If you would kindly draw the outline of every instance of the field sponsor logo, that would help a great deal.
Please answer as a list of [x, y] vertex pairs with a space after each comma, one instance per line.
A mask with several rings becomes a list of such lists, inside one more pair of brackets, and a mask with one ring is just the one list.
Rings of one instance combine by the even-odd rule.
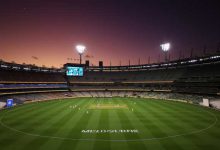
[[98, 130], [93, 130], [95, 129], [91, 130], [87, 129], [88, 130], [81, 130], [81, 133], [90, 134], [98, 134], [113, 133], [139, 133], [139, 130], [135, 129], [125, 129], [115, 130], [117, 129], [109, 130], [111, 129], [105, 130], [106, 129]]

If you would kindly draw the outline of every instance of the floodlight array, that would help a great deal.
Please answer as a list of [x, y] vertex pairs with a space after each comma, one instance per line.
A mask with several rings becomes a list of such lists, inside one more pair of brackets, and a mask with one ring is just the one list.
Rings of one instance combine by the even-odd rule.
[[169, 51], [170, 47], [170, 43], [165, 43], [160, 45], [162, 49], [164, 52]]
[[83, 45], [78, 45], [77, 44], [76, 49], [79, 54], [83, 54], [86, 49], [87, 48]]

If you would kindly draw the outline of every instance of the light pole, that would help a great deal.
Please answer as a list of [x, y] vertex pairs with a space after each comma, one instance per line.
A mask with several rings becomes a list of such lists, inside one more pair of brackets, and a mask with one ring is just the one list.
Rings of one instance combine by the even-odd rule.
[[170, 43], [165, 43], [160, 45], [162, 49], [163, 53], [164, 51], [165, 58], [165, 62], [168, 62], [167, 54], [170, 48]]
[[84, 52], [86, 49], [87, 48], [83, 45], [76, 45], [76, 47], [75, 47], [77, 51], [80, 56], [80, 65], [82, 62], [82, 56]]

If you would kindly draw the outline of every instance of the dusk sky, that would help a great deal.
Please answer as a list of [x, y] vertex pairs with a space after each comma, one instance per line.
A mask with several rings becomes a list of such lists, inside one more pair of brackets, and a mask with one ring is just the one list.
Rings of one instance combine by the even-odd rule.
[[137, 64], [140, 57], [142, 63], [146, 63], [149, 56], [151, 57], [151, 62], [157, 62], [160, 54], [160, 60], [163, 61], [164, 57], [159, 44], [170, 41], [171, 45], [170, 55], [172, 59], [178, 59], [180, 52], [187, 58], [190, 54], [191, 48], [194, 48], [193, 55], [201, 55], [205, 44], [207, 47], [207, 52], [212, 53], [217, 50], [217, 45], [220, 41], [220, 5], [216, 2], [212, 0], [207, 1], [195, 0], [154, 0], [150, 1], [146, 0], [49, 0], [2, 0], [0, 3], [0, 59], [11, 62], [12, 61], [19, 63], [36, 64], [40, 66], [45, 65], [49, 67], [53, 66], [60, 67], [65, 63], [70, 62], [77, 62], [79, 57], [74, 47], [78, 43], [84, 44], [87, 48], [86, 52], [82, 60], [89, 59], [92, 64], [97, 65], [99, 60], [104, 61], [104, 65], [109, 65], [110, 60], [113, 65], [119, 65], [120, 60], [122, 65], [127, 65], [130, 58], [132, 64]]

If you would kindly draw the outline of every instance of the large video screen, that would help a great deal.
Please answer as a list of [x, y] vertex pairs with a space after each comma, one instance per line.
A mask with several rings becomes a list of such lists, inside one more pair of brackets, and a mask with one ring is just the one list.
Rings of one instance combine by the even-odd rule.
[[83, 76], [83, 67], [67, 67], [66, 75], [69, 76]]

